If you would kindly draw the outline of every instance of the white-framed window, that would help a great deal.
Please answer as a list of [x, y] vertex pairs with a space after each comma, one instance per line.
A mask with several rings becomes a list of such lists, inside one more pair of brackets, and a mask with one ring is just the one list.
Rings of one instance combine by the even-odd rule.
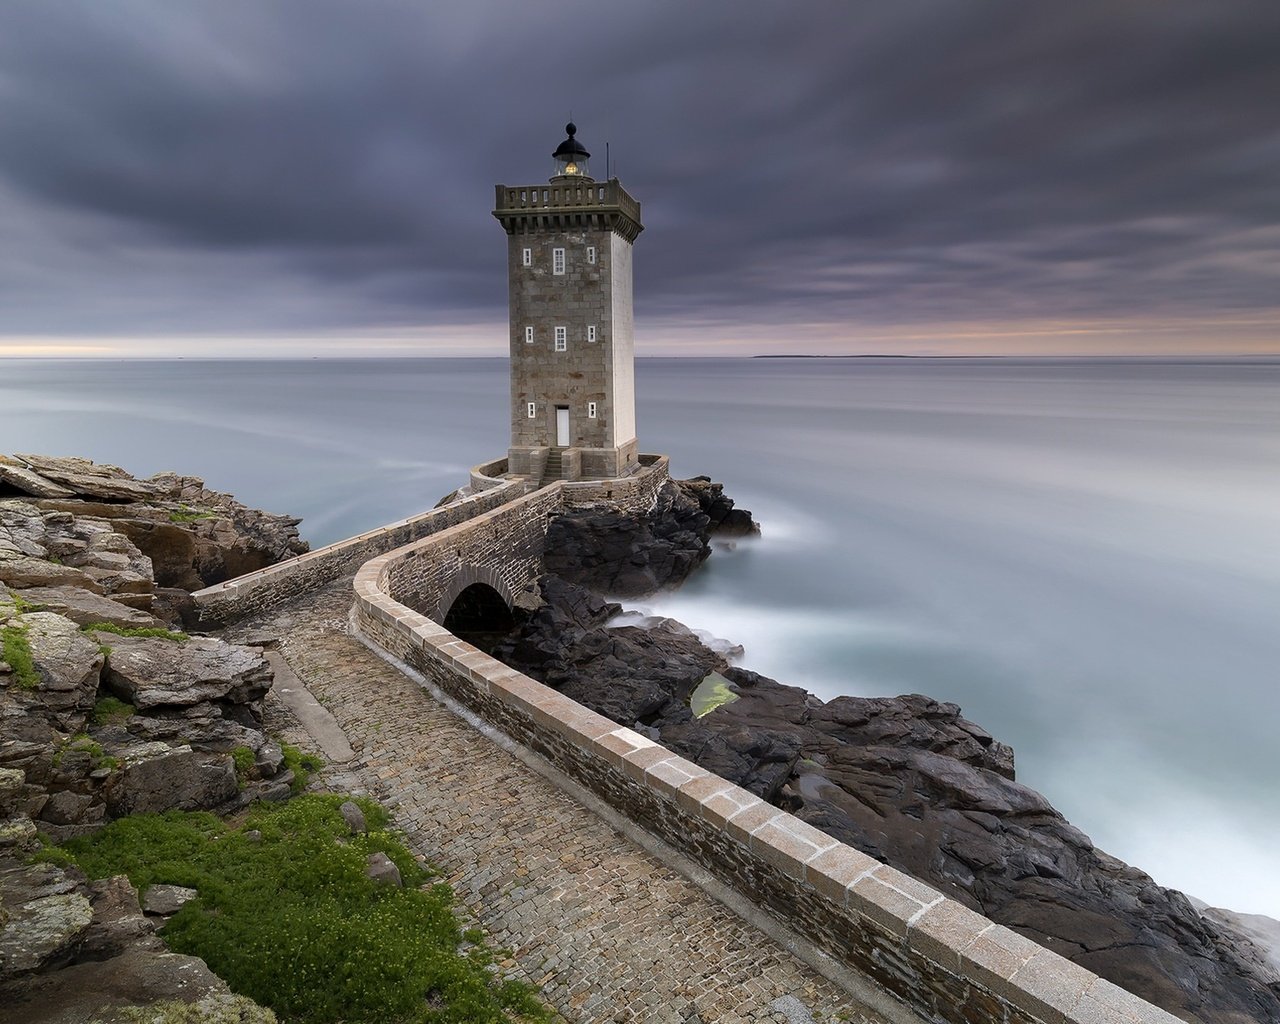
[[596, 264], [596, 248], [593, 246], [587, 246], [587, 262], [590, 264]]
[[536, 403], [530, 401], [527, 405], [527, 417], [531, 419], [536, 417]]
[[588, 343], [593, 343], [597, 341], [596, 325], [587, 325], [587, 335], [586, 339]]
[[567, 351], [567, 328], [563, 326], [555, 326], [554, 343], [555, 351]]
[[526, 246], [522, 251], [522, 265], [529, 268], [532, 264], [532, 249]]
[[557, 275], [561, 275], [565, 274], [565, 248], [553, 248], [553, 274]]
[[593, 419], [597, 417], [597, 402], [588, 402], [588, 417]]
[[534, 340], [534, 330], [533, 326], [526, 326], [524, 330], [524, 338], [526, 343], [532, 343]]

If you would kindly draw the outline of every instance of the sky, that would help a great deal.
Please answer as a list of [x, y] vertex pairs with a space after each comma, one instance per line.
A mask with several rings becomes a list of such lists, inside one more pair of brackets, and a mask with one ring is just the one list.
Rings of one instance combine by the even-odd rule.
[[1007, 0], [569, 2], [436, 4], [421, 0], [0, 0], [0, 356], [187, 356], [502, 355], [507, 351], [505, 241], [491, 214], [495, 185], [543, 182], [570, 115], [600, 177], [607, 141], [618, 177], [644, 208], [635, 266], [638, 355], [797, 353], [1116, 355], [1280, 354], [1280, 5], [1271, 0], [1083, 0], [1054, 4]]

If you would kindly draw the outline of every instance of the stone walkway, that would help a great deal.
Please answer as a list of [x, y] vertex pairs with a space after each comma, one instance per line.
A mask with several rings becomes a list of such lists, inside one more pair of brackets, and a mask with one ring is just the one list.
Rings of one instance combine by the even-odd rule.
[[[435, 701], [426, 691], [369, 651], [346, 630], [351, 585], [345, 580], [248, 627], [278, 637], [280, 650], [299, 679], [335, 717], [356, 755], [350, 763], [333, 765], [325, 780], [332, 788], [364, 790], [391, 807], [412, 848], [442, 870], [466, 909], [488, 933], [493, 946], [512, 950], [502, 968], [538, 986], [550, 1003], [572, 1022], [632, 1021], [659, 1024], [846, 1021], [879, 1024], [884, 1021], [766, 936]], [[271, 705], [273, 721], [297, 737], [301, 727], [281, 703]]]

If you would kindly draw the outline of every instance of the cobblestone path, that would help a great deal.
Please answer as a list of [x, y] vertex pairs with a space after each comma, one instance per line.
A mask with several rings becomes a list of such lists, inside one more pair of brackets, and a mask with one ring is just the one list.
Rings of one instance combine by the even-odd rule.
[[[278, 637], [282, 653], [303, 683], [336, 718], [356, 753], [354, 762], [330, 768], [326, 781], [332, 788], [361, 789], [389, 805], [414, 850], [441, 869], [467, 911], [479, 921], [495, 946], [513, 951], [503, 969], [540, 987], [551, 1004], [572, 1022], [636, 1021], [658, 1024], [841, 1021], [882, 1024], [882, 1020], [766, 936], [446, 709], [412, 681], [371, 653], [346, 630], [351, 585], [345, 580], [246, 627]], [[300, 727], [278, 702], [270, 707], [274, 722], [296, 738]]]

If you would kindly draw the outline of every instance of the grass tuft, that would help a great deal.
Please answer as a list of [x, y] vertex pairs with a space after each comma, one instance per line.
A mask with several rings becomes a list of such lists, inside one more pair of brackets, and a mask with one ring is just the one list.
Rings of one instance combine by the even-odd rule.
[[81, 627], [82, 631], [87, 633], [96, 632], [104, 632], [126, 637], [157, 638], [165, 639], [180, 643], [184, 643], [190, 639], [189, 635], [183, 632], [170, 630], [162, 627], [125, 627], [109, 623], [93, 623]]
[[27, 637], [26, 626], [10, 624], [0, 629], [0, 659], [8, 663], [13, 672], [18, 689], [33, 690], [38, 688], [41, 682], [41, 676], [35, 665], [34, 660]]
[[91, 714], [90, 720], [93, 725], [100, 726], [118, 723], [133, 715], [136, 711], [136, 707], [113, 696], [104, 696], [97, 701]]
[[[305, 795], [282, 805], [258, 805], [239, 828], [231, 828], [210, 814], [188, 811], [117, 819], [96, 835], [66, 844], [81, 869], [94, 879], [124, 872], [139, 889], [158, 882], [193, 887], [200, 894], [169, 920], [162, 933], [170, 949], [200, 957], [238, 993], [269, 1007], [291, 1024], [390, 1022], [397, 1024], [456, 1024], [550, 1019], [531, 987], [493, 977], [494, 952], [481, 944], [459, 953], [461, 934], [452, 912], [452, 891], [444, 884], [429, 884], [430, 875], [387, 828], [388, 814], [374, 802], [358, 798], [370, 831], [352, 836], [337, 809], [347, 796]], [[364, 875], [367, 858], [373, 852], [384, 852], [400, 868], [404, 889], [376, 884]], [[243, 834], [254, 828], [262, 834], [254, 843]]]
[[302, 751], [298, 748], [286, 743], [281, 743], [284, 767], [294, 772], [294, 778], [290, 788], [295, 795], [304, 791], [312, 775], [323, 768], [324, 760], [320, 755]]

